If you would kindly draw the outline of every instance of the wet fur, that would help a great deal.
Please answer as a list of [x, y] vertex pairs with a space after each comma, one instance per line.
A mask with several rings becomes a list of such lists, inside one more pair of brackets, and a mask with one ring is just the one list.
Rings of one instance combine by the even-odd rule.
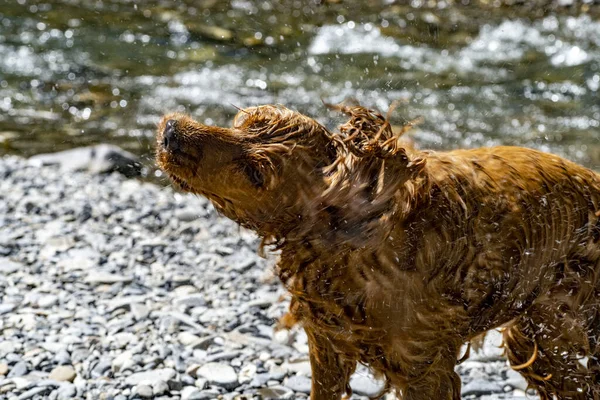
[[[256, 231], [264, 241], [282, 251], [276, 271], [292, 295], [289, 322], [299, 320], [308, 334], [313, 384], [311, 399], [338, 399], [349, 392], [349, 379], [358, 361], [372, 367], [403, 400], [460, 399], [460, 379], [454, 371], [461, 346], [493, 328], [502, 328], [508, 360], [545, 399], [600, 399], [600, 315], [598, 308], [600, 257], [600, 177], [594, 172], [554, 155], [520, 147], [499, 147], [445, 152], [419, 151], [403, 145], [401, 132], [393, 132], [385, 117], [360, 106], [338, 106], [350, 120], [332, 133], [312, 119], [282, 107], [264, 106], [240, 111], [232, 129], [207, 127], [180, 115], [167, 115], [159, 125], [157, 162], [183, 189], [207, 196], [223, 214]], [[162, 145], [163, 126], [168, 119], [176, 119], [184, 155], [174, 153]], [[247, 182], [246, 170], [259, 171], [264, 182], [258, 187]], [[577, 360], [585, 355], [589, 358], [586, 368]]]

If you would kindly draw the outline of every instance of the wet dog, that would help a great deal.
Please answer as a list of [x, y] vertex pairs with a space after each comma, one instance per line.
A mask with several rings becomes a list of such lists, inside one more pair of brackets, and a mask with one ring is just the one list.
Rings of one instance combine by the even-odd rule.
[[282, 251], [276, 270], [292, 296], [291, 315], [303, 325], [309, 339], [312, 374], [312, 399], [338, 399], [349, 392], [349, 379], [358, 361], [372, 367], [403, 400], [460, 399], [460, 378], [454, 371], [461, 346], [490, 329], [502, 327], [508, 361], [544, 399], [600, 399], [600, 316], [598, 304], [600, 285], [600, 175], [554, 155], [520, 147], [499, 147], [445, 152], [419, 151], [402, 145], [401, 137], [406, 128], [394, 133], [386, 117], [360, 106], [338, 106], [350, 119], [333, 133], [313, 119], [280, 106], [267, 105], [240, 110], [231, 128], [205, 126], [184, 115], [173, 114], [163, 117], [157, 135], [157, 163], [181, 189], [207, 197], [222, 214], [259, 233], [264, 243]]

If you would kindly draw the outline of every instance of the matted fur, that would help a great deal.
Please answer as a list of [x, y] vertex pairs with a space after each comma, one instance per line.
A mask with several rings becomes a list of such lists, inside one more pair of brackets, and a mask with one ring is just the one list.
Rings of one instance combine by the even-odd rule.
[[[594, 172], [553, 155], [519, 147], [500, 147], [444, 152], [418, 151], [404, 145], [401, 137], [406, 129], [394, 133], [385, 117], [361, 106], [336, 107], [351, 118], [334, 133], [310, 118], [278, 105], [241, 109], [232, 128], [207, 127], [179, 114], [165, 115], [158, 129], [157, 163], [185, 190], [208, 197], [223, 214], [250, 228], [282, 252], [276, 270], [292, 296], [289, 321], [299, 320], [308, 334], [312, 371], [312, 399], [338, 399], [349, 392], [349, 379], [358, 361], [372, 367], [403, 400], [460, 399], [460, 379], [454, 371], [461, 346], [493, 328], [502, 327], [508, 360], [545, 399], [600, 399], [600, 342], [600, 315], [598, 308], [600, 257], [600, 177]], [[168, 144], [162, 134], [167, 120], [173, 120], [177, 132]], [[577, 359], [586, 356], [589, 360], [586, 368]]]

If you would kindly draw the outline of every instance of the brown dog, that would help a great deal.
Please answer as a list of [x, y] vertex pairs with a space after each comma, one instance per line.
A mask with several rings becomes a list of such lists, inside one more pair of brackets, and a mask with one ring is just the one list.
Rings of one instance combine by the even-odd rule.
[[[277, 273], [292, 294], [291, 313], [303, 324], [308, 336], [312, 369], [312, 399], [338, 399], [349, 390], [348, 381], [358, 361], [372, 367], [404, 400], [460, 399], [460, 379], [454, 370], [461, 345], [492, 328], [503, 327], [506, 352], [512, 368], [519, 371], [544, 399], [600, 399], [600, 314], [598, 304], [600, 288], [600, 175], [559, 157], [526, 148], [504, 147], [439, 152], [405, 149], [383, 116], [360, 106], [338, 108], [351, 118], [334, 134], [312, 119], [283, 107], [268, 105], [239, 111], [232, 128], [207, 127], [181, 114], [166, 115], [158, 127], [157, 162], [182, 189], [208, 197], [224, 215], [257, 232], [266, 243], [282, 250]], [[587, 368], [579, 360], [587, 355]]]

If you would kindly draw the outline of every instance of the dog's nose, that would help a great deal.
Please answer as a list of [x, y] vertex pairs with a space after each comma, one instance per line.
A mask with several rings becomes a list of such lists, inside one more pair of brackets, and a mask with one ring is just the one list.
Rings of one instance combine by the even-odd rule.
[[174, 150], [178, 149], [178, 144], [176, 138], [176, 120], [168, 120], [166, 123], [165, 129], [163, 133], [163, 148], [168, 149]]

